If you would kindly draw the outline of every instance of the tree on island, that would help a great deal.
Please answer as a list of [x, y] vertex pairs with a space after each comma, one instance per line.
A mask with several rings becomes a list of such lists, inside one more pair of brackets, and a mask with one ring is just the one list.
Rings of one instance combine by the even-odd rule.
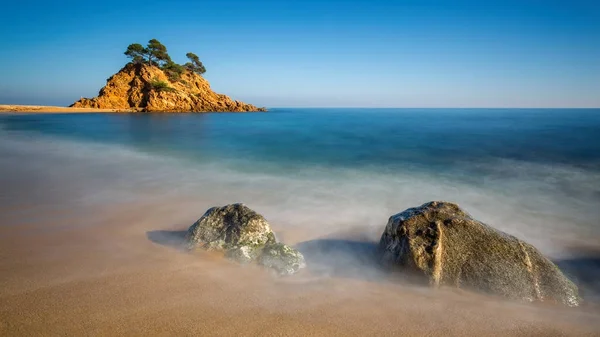
[[151, 39], [148, 43], [146, 48], [148, 56], [148, 60], [151, 65], [155, 59], [158, 66], [163, 65], [168, 62], [171, 62], [171, 59], [167, 52], [166, 47], [156, 39]]
[[124, 54], [130, 58], [131, 58], [133, 63], [139, 64], [141, 63], [145, 63], [144, 60], [146, 56], [147, 58], [147, 50], [142, 45], [138, 43], [133, 43], [135, 44], [130, 44]]
[[151, 39], [148, 43], [147, 47], [145, 48], [139, 43], [130, 44], [124, 54], [130, 58], [131, 58], [134, 63], [141, 63], [160, 66], [166, 63], [171, 61], [171, 59], [167, 52], [166, 47], [156, 39]]
[[206, 69], [196, 54], [190, 52], [185, 55], [192, 62], [188, 62], [182, 66], [172, 61], [165, 46], [156, 39], [151, 39], [145, 47], [138, 43], [130, 44], [124, 53], [127, 57], [131, 58], [134, 64], [142, 64], [155, 65], [162, 69], [172, 82], [179, 80], [182, 73], [186, 70], [202, 75], [206, 72]]
[[207, 71], [206, 70], [199, 58], [196, 54], [189, 52], [185, 55], [192, 62], [188, 62], [183, 66], [185, 67], [189, 70], [193, 72], [197, 73], [201, 75], [205, 73]]

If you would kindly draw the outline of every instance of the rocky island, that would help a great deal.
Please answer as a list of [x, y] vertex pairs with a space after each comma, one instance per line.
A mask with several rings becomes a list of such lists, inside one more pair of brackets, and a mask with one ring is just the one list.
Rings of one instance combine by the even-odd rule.
[[122, 111], [169, 112], [235, 112], [266, 111], [265, 107], [261, 108], [232, 99], [226, 95], [215, 93], [206, 79], [202, 75], [207, 71], [196, 55], [190, 52], [186, 55], [190, 61], [183, 65], [173, 62], [167, 52], [167, 48], [155, 39], [151, 39], [146, 48], [139, 44], [131, 44], [124, 53], [132, 60], [118, 72], [109, 78], [106, 84], [100, 91], [97, 97], [91, 98], [82, 98], [74, 103], [69, 107], [76, 108], [111, 109]]

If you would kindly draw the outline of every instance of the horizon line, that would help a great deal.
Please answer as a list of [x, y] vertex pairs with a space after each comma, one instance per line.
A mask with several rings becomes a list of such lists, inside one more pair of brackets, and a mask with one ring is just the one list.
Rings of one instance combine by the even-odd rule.
[[[554, 110], [568, 109], [589, 110], [596, 110], [600, 109], [600, 106], [594, 107], [574, 107], [570, 106], [550, 107], [541, 106], [537, 107], [526, 106], [528, 107], [512, 106], [505, 107], [493, 106], [478, 106], [472, 107], [450, 106], [445, 107], [441, 106], [263, 106], [268, 109], [491, 109], [499, 110], [504, 109], [527, 109], [531, 110], [535, 109]], [[69, 108], [69, 105], [58, 105], [36, 104], [18, 104], [4, 103], [0, 102], [0, 106], [21, 106], [25, 107], [29, 106], [42, 107], [50, 107]]]

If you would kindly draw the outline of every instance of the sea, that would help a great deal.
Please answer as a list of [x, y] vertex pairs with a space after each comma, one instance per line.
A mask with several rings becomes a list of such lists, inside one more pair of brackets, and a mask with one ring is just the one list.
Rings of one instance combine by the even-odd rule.
[[[391, 215], [432, 200], [443, 200], [457, 203], [477, 219], [532, 244], [554, 261], [593, 298], [599, 287], [597, 283], [600, 267], [600, 109], [420, 109], [274, 108], [265, 113], [11, 114], [0, 115], [0, 225], [9, 226], [19, 217], [27, 217], [32, 221], [55, 216], [55, 230], [94, 225], [94, 207], [124, 204], [138, 200], [150, 200], [167, 203], [182, 200], [199, 200], [193, 211], [199, 218], [208, 207], [242, 202], [265, 216], [282, 240], [291, 244], [323, 237], [329, 238], [358, 232], [362, 239], [376, 243]], [[69, 223], [68, 215], [83, 211], [90, 222]]]

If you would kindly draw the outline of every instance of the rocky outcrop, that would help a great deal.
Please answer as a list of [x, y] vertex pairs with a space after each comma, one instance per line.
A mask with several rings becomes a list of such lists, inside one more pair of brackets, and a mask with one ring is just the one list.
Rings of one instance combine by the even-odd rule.
[[185, 238], [189, 249], [201, 248], [205, 250], [221, 252], [227, 257], [240, 263], [250, 263], [255, 262], [260, 265], [273, 269], [279, 274], [284, 275], [294, 274], [305, 267], [304, 257], [296, 250], [284, 244], [278, 242], [268, 223], [264, 217], [242, 204], [233, 204], [220, 207], [214, 207], [210, 209], [195, 223], [189, 228]]
[[474, 219], [457, 205], [452, 203], [434, 201], [409, 209], [390, 217], [379, 244], [380, 257], [384, 265], [414, 272], [425, 277], [432, 286], [449, 286], [470, 288], [510, 298], [532, 301], [546, 301], [562, 303], [572, 307], [580, 304], [577, 287], [549, 260], [542, 255], [535, 247]]
[[176, 80], [170, 80], [163, 70], [155, 66], [129, 63], [117, 73], [108, 79], [106, 84], [100, 91], [98, 96], [93, 98], [82, 98], [70, 106], [80, 108], [117, 109], [130, 111], [169, 112], [233, 112], [256, 111], [266, 111], [266, 109], [234, 100], [225, 95], [216, 93], [211, 90], [210, 85], [202, 76], [187, 70], [181, 74], [180, 78]]

